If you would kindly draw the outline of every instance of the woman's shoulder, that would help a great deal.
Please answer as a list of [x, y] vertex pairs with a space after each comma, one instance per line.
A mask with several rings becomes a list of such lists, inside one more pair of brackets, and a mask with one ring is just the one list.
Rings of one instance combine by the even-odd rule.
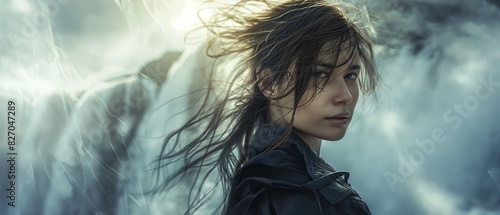
[[330, 177], [323, 177], [319, 179], [312, 178], [308, 173], [304, 160], [296, 157], [291, 153], [285, 150], [276, 149], [270, 151], [261, 153], [253, 158], [243, 167], [239, 170], [233, 180], [230, 194], [226, 210], [227, 214], [370, 214], [369, 210], [359, 196], [346, 184], [337, 179], [343, 176], [344, 172], [336, 172], [331, 174]]
[[[305, 184], [311, 180], [308, 176], [305, 166], [301, 160], [295, 157], [285, 150], [277, 149], [260, 153], [254, 157], [241, 168], [237, 172], [232, 182], [231, 189], [225, 214], [292, 214], [288, 211], [283, 211], [283, 209], [290, 209], [301, 204], [307, 207], [300, 207], [304, 210], [311, 207], [316, 208], [317, 203], [313, 193], [301, 188], [301, 185]], [[306, 214], [306, 211], [299, 211], [299, 214]]]

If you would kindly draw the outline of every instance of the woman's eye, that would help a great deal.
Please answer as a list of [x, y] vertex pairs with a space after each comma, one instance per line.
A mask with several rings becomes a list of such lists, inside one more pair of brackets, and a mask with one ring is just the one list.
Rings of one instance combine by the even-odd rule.
[[346, 75], [345, 78], [353, 80], [356, 80], [358, 76], [358, 75], [354, 73], [350, 73]]
[[328, 76], [327, 73], [323, 72], [316, 72], [313, 74], [317, 77], [322, 78], [326, 78]]

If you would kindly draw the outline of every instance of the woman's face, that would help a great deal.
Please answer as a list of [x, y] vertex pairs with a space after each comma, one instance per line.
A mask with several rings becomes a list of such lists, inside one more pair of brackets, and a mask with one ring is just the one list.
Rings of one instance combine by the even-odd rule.
[[[296, 110], [293, 126], [295, 130], [309, 145], [319, 143], [323, 140], [339, 140], [343, 137], [350, 122], [358, 99], [359, 93], [357, 78], [359, 74], [359, 60], [355, 57], [347, 63], [337, 68], [332, 68], [331, 52], [323, 52], [319, 56], [316, 71], [313, 75], [310, 83]], [[270, 115], [271, 121], [282, 125], [286, 125], [290, 124], [294, 99], [294, 94], [292, 93], [281, 99], [271, 101]], [[345, 53], [338, 58], [338, 62], [344, 62], [347, 57]], [[325, 88], [319, 89], [313, 89], [317, 86], [316, 81]], [[333, 70], [330, 78], [328, 80], [328, 73]]]

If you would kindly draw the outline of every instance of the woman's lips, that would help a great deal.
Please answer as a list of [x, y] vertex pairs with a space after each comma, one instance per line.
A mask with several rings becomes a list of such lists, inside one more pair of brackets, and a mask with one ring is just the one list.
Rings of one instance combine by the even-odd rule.
[[350, 119], [350, 114], [349, 112], [345, 112], [343, 113], [331, 116], [325, 118], [328, 122], [334, 125], [343, 126], [343, 125], [347, 125]]
[[343, 126], [348, 124], [349, 120], [349, 118], [327, 118], [328, 123], [339, 126]]
[[326, 117], [324, 118], [329, 119], [337, 119], [350, 118], [350, 113], [348, 112], [344, 112], [342, 113]]

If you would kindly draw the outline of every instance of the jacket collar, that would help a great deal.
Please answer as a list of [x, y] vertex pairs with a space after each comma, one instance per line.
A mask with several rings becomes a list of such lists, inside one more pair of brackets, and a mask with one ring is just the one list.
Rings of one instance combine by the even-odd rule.
[[[311, 149], [299, 135], [292, 131], [292, 132], [286, 141], [281, 145], [278, 148], [286, 151], [298, 158], [303, 158], [307, 172], [311, 179], [311, 182], [302, 186], [308, 186], [312, 189], [318, 189], [323, 196], [332, 204], [337, 204], [348, 196], [350, 195], [357, 194], [348, 184], [349, 172], [337, 172], [329, 165], [316, 153]], [[250, 160], [257, 155], [263, 152], [282, 136], [286, 132], [286, 128], [278, 125], [270, 124], [265, 124], [257, 127], [255, 133], [248, 149], [248, 157]], [[338, 183], [333, 183], [334, 181]]]
[[[315, 178], [318, 174], [317, 170], [324, 169], [329, 171], [327, 172], [335, 172], [335, 170], [322, 159], [317, 153], [313, 151], [301, 137], [292, 130], [290, 135], [287, 140], [281, 145], [278, 148], [286, 151], [290, 153], [294, 156], [298, 158], [302, 158], [305, 162], [307, 170], [311, 177]], [[265, 124], [257, 127], [254, 136], [253, 134], [254, 139], [252, 140], [248, 150], [249, 154], [248, 155], [249, 159], [263, 152], [274, 143], [286, 132], [286, 128], [278, 125], [272, 124]]]

